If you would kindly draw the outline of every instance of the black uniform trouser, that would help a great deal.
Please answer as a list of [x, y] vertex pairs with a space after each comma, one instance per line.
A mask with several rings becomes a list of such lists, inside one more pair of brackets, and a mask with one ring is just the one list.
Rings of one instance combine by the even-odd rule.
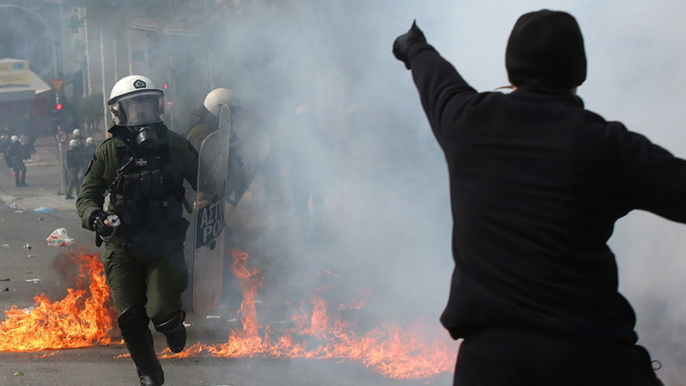
[[602, 386], [612, 385], [633, 386], [662, 386], [652, 367], [650, 356], [645, 348], [637, 345], [620, 347], [603, 345], [564, 336], [555, 336], [533, 331], [525, 331], [509, 329], [486, 329], [468, 335], [461, 344], [453, 384], [457, 386]]
[[67, 196], [71, 196], [73, 191], [76, 191], [77, 197], [80, 193], [80, 182], [78, 174], [79, 172], [79, 168], [68, 168], [68, 183]]
[[15, 178], [20, 179], [25, 179], [26, 173], [27, 170], [24, 162], [23, 161], [19, 161], [14, 163], [12, 168], [15, 175]]

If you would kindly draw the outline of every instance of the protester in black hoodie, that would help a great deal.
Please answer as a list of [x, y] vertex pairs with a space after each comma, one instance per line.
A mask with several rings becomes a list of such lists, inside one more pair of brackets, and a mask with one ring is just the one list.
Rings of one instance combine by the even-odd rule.
[[686, 223], [686, 163], [618, 122], [610, 122], [584, 108], [582, 100], [576, 96], [576, 88], [586, 80], [586, 59], [582, 34], [574, 17], [564, 12], [543, 10], [522, 15], [517, 21], [509, 38], [506, 54], [507, 73], [515, 91], [508, 93], [475, 91], [429, 43], [416, 25], [395, 40], [392, 53], [411, 70], [427, 118], [448, 163], [453, 221], [453, 253], [455, 264], [448, 303], [440, 320], [454, 339], [463, 338], [454, 380], [459, 386], [550, 385], [617, 385], [628, 386], [661, 385], [652, 368], [649, 353], [637, 344], [634, 310], [618, 290], [618, 273], [614, 254], [607, 246], [615, 221], [638, 208], [678, 222]]

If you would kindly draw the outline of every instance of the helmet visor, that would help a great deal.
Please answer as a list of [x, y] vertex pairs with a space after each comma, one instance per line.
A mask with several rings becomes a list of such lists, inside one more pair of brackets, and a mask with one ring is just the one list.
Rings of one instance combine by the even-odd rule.
[[137, 126], [155, 123], [162, 122], [163, 106], [163, 96], [161, 91], [152, 91], [140, 92], [122, 96], [116, 103], [119, 110], [118, 115], [120, 119], [119, 126]]

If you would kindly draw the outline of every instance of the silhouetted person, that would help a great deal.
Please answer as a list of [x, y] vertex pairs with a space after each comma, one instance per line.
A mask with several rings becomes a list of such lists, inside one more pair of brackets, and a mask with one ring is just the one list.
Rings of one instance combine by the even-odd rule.
[[11, 138], [11, 142], [8, 148], [6, 155], [9, 164], [13, 170], [15, 177], [15, 183], [17, 187], [24, 187], [28, 186], [25, 181], [26, 177], [26, 172], [27, 170], [24, 161], [24, 153], [18, 136], [14, 135]]
[[634, 209], [642, 209], [680, 223], [686, 223], [686, 163], [640, 135], [585, 109], [582, 100], [576, 96], [576, 88], [585, 81], [587, 64], [582, 34], [574, 17], [564, 12], [544, 10], [521, 15], [511, 32], [505, 56], [508, 76], [515, 89], [512, 93], [476, 92], [427, 41], [416, 25], [395, 40], [392, 53], [410, 69], [428, 120], [448, 164], [453, 222], [453, 255], [455, 263], [449, 299], [441, 320], [454, 339], [463, 338], [453, 384], [461, 386], [551, 385], [562, 386], [644, 386], [661, 384], [652, 369], [649, 353], [637, 343], [635, 314], [627, 300], [618, 293], [618, 273], [614, 254], [607, 245], [616, 221]]
[[68, 187], [65, 199], [74, 199], [72, 192], [75, 190], [78, 197], [80, 190], [80, 183], [79, 173], [82, 168], [84, 159], [81, 148], [78, 145], [77, 140], [72, 139], [69, 143], [69, 149], [66, 154], [66, 162], [68, 174]]

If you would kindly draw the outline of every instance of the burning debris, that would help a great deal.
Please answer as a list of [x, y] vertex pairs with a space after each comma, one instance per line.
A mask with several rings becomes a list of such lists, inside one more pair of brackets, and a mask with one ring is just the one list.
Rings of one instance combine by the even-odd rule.
[[[229, 358], [252, 357], [328, 359], [360, 362], [372, 371], [393, 379], [430, 379], [441, 373], [452, 371], [456, 354], [454, 345], [445, 334], [428, 333], [429, 329], [418, 323], [408, 328], [387, 324], [361, 334], [355, 332], [351, 323], [345, 321], [339, 315], [342, 310], [361, 309], [365, 303], [359, 298], [349, 304], [341, 305], [330, 310], [324, 298], [325, 286], [311, 292], [310, 307], [294, 310], [290, 324], [276, 323], [260, 326], [258, 322], [255, 296], [263, 281], [258, 269], [247, 269], [248, 253], [235, 250], [230, 253], [233, 260], [231, 267], [240, 284], [243, 300], [238, 311], [242, 328], [230, 331], [227, 343], [209, 345], [199, 342], [174, 355], [167, 349], [161, 353], [160, 358], [213, 357]], [[63, 300], [53, 303], [43, 295], [35, 296], [35, 307], [25, 310], [14, 306], [6, 312], [7, 319], [0, 324], [0, 351], [32, 351], [69, 348], [77, 348], [120, 343], [116, 335], [116, 311], [109, 305], [110, 293], [105, 281], [102, 265], [94, 253], [69, 256], [81, 268], [76, 289], [69, 289], [68, 294]]]

